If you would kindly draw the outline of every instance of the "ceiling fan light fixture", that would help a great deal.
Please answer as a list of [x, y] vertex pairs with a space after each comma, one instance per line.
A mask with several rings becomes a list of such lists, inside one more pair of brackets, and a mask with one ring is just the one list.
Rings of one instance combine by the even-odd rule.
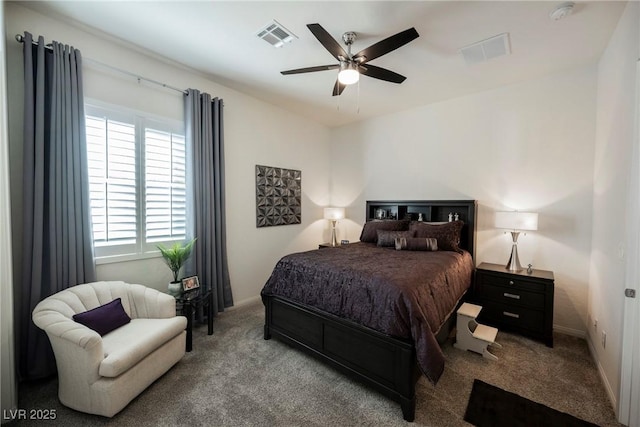
[[359, 73], [355, 64], [351, 63], [342, 63], [340, 66], [340, 70], [338, 74], [338, 78], [339, 82], [345, 85], [349, 85], [357, 83], [359, 80], [360, 73]]

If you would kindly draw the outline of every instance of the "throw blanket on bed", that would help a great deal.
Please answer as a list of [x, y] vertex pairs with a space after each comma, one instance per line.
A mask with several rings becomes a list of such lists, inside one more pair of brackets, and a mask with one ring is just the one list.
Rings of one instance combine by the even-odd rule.
[[398, 251], [368, 243], [356, 243], [335, 248], [328, 248], [293, 254], [283, 257], [278, 263], [263, 289], [261, 294], [279, 296], [330, 313], [392, 336], [413, 340], [416, 350], [418, 363], [422, 371], [432, 383], [436, 384], [444, 369], [444, 356], [435, 336], [471, 283], [473, 266], [471, 254], [448, 251]]

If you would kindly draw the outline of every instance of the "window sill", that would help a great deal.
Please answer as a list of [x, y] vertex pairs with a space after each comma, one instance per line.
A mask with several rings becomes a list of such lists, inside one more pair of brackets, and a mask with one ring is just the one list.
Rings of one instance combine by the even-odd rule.
[[157, 258], [161, 258], [161, 255], [159, 251], [145, 253], [133, 254], [116, 255], [110, 256], [96, 257], [95, 260], [96, 265], [97, 265], [126, 262]]

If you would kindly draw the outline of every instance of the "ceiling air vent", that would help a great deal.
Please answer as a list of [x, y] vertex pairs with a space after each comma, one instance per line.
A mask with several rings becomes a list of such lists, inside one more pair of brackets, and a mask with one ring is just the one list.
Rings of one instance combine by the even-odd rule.
[[286, 43], [288, 43], [297, 38], [293, 33], [288, 30], [279, 23], [274, 20], [257, 33], [258, 37], [263, 39], [273, 46], [277, 48], [282, 47]]
[[501, 56], [510, 54], [509, 33], [504, 33], [485, 40], [471, 44], [460, 49], [460, 52], [463, 56], [468, 66], [471, 65]]

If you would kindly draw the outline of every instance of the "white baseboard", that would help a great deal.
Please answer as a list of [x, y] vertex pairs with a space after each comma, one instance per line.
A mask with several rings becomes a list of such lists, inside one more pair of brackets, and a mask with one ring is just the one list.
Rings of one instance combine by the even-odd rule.
[[256, 296], [252, 297], [235, 302], [233, 306], [226, 309], [227, 311], [247, 305], [255, 303], [259, 301], [261, 301], [261, 299], [260, 294]]
[[577, 330], [572, 328], [568, 328], [563, 326], [553, 325], [553, 330], [559, 333], [576, 337], [584, 339], [586, 339], [587, 336], [585, 331], [581, 330]]
[[590, 354], [596, 366], [602, 383], [609, 398], [615, 413], [618, 415], [618, 404], [615, 395], [602, 366], [599, 361], [597, 353], [589, 336], [585, 331], [569, 328], [562, 326], [554, 325], [553, 328], [556, 332], [584, 339], [587, 343]]
[[592, 358], [596, 366], [601, 379], [602, 383], [609, 398], [617, 418], [618, 418], [618, 403], [614, 393], [610, 384], [606, 376], [603, 368], [599, 361], [595, 348], [589, 336], [587, 334], [586, 341]]

